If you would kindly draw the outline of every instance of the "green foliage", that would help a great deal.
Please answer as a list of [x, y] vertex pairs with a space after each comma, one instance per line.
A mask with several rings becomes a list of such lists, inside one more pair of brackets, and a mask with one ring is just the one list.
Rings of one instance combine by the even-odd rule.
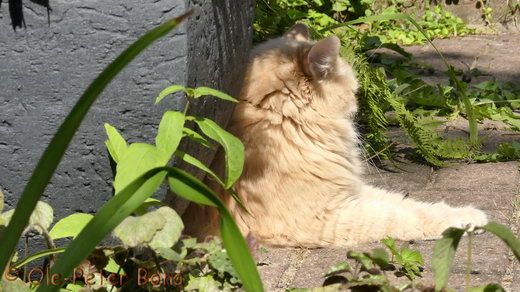
[[[163, 274], [157, 251], [168, 254], [165, 250], [169, 250], [179, 239], [183, 226], [179, 216], [168, 206], [151, 211], [147, 208], [161, 204], [149, 198], [168, 177], [169, 187], [186, 198], [217, 207], [221, 215], [221, 231], [224, 247], [208, 256], [208, 266], [214, 273], [214, 280], [222, 282], [225, 277], [232, 287], [242, 286], [246, 291], [259, 291], [263, 289], [258, 272], [244, 239], [230, 214], [217, 196], [198, 180], [176, 168], [165, 166], [175, 152], [183, 136], [209, 146], [208, 141], [199, 134], [184, 127], [186, 120], [194, 120], [208, 137], [223, 145], [227, 156], [227, 178], [223, 182], [228, 189], [241, 173], [243, 161], [243, 147], [240, 141], [207, 119], [195, 117], [186, 117], [184, 113], [166, 112], [161, 122], [155, 145], [136, 143], [128, 145], [115, 128], [106, 123], [105, 128], [109, 139], [105, 144], [117, 165], [114, 183], [116, 195], [92, 217], [85, 214], [75, 214], [61, 220], [48, 232], [54, 213], [50, 206], [38, 200], [81, 121], [94, 101], [109, 82], [140, 52], [148, 45], [171, 30], [187, 15], [183, 15], [164, 24], [146, 34], [127, 49], [96, 78], [77, 103], [49, 145], [33, 174], [16, 209], [3, 213], [1, 219], [1, 225], [9, 224], [2, 232], [0, 243], [2, 250], [0, 257], [1, 271], [8, 264], [15, 246], [23, 230], [35, 230], [44, 235], [49, 246], [54, 246], [53, 238], [74, 237], [68, 248], [51, 248], [32, 255], [15, 264], [19, 266], [38, 258], [59, 253], [63, 253], [52, 266], [50, 273], [54, 275], [70, 275], [77, 266], [93, 277], [97, 283], [104, 279], [104, 284], [97, 284], [93, 286], [64, 283], [66, 290], [76, 290], [86, 288], [111, 290], [114, 286], [105, 278], [104, 271], [119, 273], [123, 270], [128, 275], [140, 267]], [[225, 100], [236, 101], [226, 94], [206, 87], [191, 89], [179, 87], [188, 93], [187, 109], [190, 98], [198, 98], [204, 95], [212, 95]], [[120, 238], [125, 246], [96, 247], [114, 228], [116, 237]], [[7, 283], [0, 280], [3, 289], [26, 291], [27, 285], [19, 281]], [[62, 285], [43, 281], [36, 291], [57, 291]], [[150, 251], [152, 260], [140, 259], [138, 251]], [[127, 217], [136, 211], [142, 216]], [[133, 264], [128, 263], [130, 256]], [[232, 265], [237, 267], [236, 274]], [[3, 205], [3, 194], [0, 199]]]
[[390, 238], [387, 238], [380, 241], [389, 249], [395, 260], [395, 263], [401, 266], [400, 272], [402, 273], [411, 280], [414, 280], [417, 276], [421, 277], [421, 271], [424, 261], [421, 255], [418, 251], [412, 250], [408, 248], [403, 248], [399, 250], [397, 248], [394, 240]]
[[[472, 33], [461, 20], [437, 5], [431, 6], [425, 2], [412, 4], [424, 6], [426, 12], [419, 16], [409, 16], [401, 13], [413, 12], [411, 4], [398, 0], [374, 1], [324, 0], [316, 1], [264, 0], [257, 3], [255, 26], [256, 40], [260, 41], [282, 34], [297, 21], [307, 24], [317, 38], [333, 33], [342, 39], [341, 56], [353, 65], [360, 83], [358, 119], [362, 127], [363, 139], [367, 157], [390, 158], [391, 141], [385, 132], [390, 122], [387, 115], [390, 111], [399, 127], [403, 128], [420, 158], [430, 164], [442, 166], [445, 159], [471, 159], [481, 147], [476, 122], [488, 119], [507, 123], [515, 130], [520, 130], [519, 117], [513, 112], [520, 104], [520, 100], [516, 99], [520, 91], [512, 85], [492, 80], [473, 86], [462, 82], [457, 74], [481, 74], [473, 69], [467, 72], [455, 72], [430, 39]], [[427, 41], [435, 48], [446, 65], [450, 85], [430, 85], [414, 72], [424, 65], [415, 63], [414, 58], [397, 44], [423, 43]], [[469, 139], [445, 139], [436, 128], [449, 120], [460, 116], [468, 119], [470, 132]], [[365, 56], [366, 51], [378, 48], [385, 48], [396, 52], [405, 58], [400, 59], [384, 54], [370, 53], [370, 59]]]
[[183, 15], [179, 17], [168, 21], [162, 25], [152, 30], [129, 47], [94, 80], [81, 97], [64, 121], [46, 149], [36, 167], [20, 198], [10, 223], [0, 236], [0, 274], [2, 274], [8, 263], [10, 258], [21, 235], [29, 221], [31, 214], [35, 208], [45, 188], [50, 180], [73, 136], [90, 107], [104, 89], [119, 72], [136, 56], [150, 44], [170, 31], [188, 15]]
[[[321, 0], [311, 1], [289, 0], [263, 0], [257, 2], [254, 27], [256, 41], [263, 41], [274, 35], [280, 35], [296, 22], [302, 22], [308, 24], [314, 31], [320, 31], [332, 26], [348, 21], [364, 17], [377, 15], [381, 16], [402, 13], [406, 13], [415, 9], [414, 5], [422, 5], [414, 2], [411, 6], [406, 6], [405, 1], [395, 0], [387, 0], [383, 1], [367, 0], [356, 1], [348, 0]], [[428, 37], [444, 37], [465, 35], [474, 32], [467, 28], [461, 19], [446, 11], [439, 5], [431, 6], [427, 4], [422, 4], [425, 11], [422, 15], [415, 17], [420, 25], [425, 29]], [[377, 21], [363, 28], [363, 33], [380, 36], [385, 43], [413, 44], [424, 43], [427, 39], [421, 32], [407, 21], [397, 20], [389, 20], [385, 21]], [[358, 33], [357, 29], [347, 31], [340, 31], [351, 37]]]

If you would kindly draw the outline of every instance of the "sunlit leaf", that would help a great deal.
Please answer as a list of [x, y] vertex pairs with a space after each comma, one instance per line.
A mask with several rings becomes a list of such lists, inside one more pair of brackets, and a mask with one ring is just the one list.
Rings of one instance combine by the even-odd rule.
[[439, 291], [445, 287], [448, 281], [455, 253], [458, 246], [459, 242], [465, 231], [464, 229], [450, 228], [443, 232], [443, 237], [436, 241], [434, 248], [432, 259], [432, 266], [434, 274], [435, 283], [435, 287], [436, 291]]
[[104, 124], [106, 133], [109, 139], [105, 143], [113, 160], [117, 163], [119, 163], [120, 158], [123, 156], [127, 148], [127, 143], [117, 130], [116, 128], [107, 123]]
[[163, 116], [161, 121], [159, 127], [158, 133], [156, 139], [156, 144], [157, 148], [162, 150], [169, 156], [173, 155], [177, 148], [181, 140], [184, 126], [185, 118], [184, 114], [176, 111], [167, 111]]
[[75, 213], [64, 218], [58, 221], [53, 227], [50, 231], [49, 234], [53, 240], [66, 237], [70, 237], [75, 238], [79, 233], [88, 223], [94, 216], [90, 214], [79, 213]]
[[226, 170], [225, 187], [227, 189], [231, 187], [241, 175], [243, 169], [244, 159], [244, 147], [241, 141], [237, 138], [217, 125], [215, 122], [209, 119], [196, 117], [198, 118], [192, 118], [199, 126], [203, 133], [223, 146], [225, 153]]
[[208, 95], [220, 98], [221, 99], [234, 102], [238, 102], [239, 101], [235, 99], [227, 94], [217, 90], [211, 88], [205, 87], [199, 87], [195, 89], [194, 90], [194, 97], [197, 98], [201, 96]]

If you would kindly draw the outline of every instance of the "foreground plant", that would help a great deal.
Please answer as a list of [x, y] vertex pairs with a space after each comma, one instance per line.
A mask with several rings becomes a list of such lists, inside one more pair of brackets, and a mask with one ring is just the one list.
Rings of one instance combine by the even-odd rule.
[[[50, 271], [50, 275], [57, 275], [55, 281], [43, 281], [36, 291], [57, 291], [63, 283], [62, 279], [74, 273], [76, 268], [91, 254], [99, 243], [126, 218], [140, 207], [166, 179], [171, 189], [179, 195], [198, 203], [216, 207], [221, 213], [221, 232], [223, 243], [243, 285], [247, 291], [262, 291], [262, 284], [249, 250], [233, 219], [218, 197], [213, 192], [194, 177], [177, 168], [165, 166], [175, 152], [183, 133], [185, 119], [194, 120], [205, 134], [211, 138], [218, 134], [217, 142], [229, 142], [229, 135], [223, 139], [215, 123], [204, 118], [188, 117], [181, 113], [167, 112], [164, 117], [155, 146], [146, 144], [135, 143], [126, 148], [120, 139], [111, 139], [109, 149], [119, 163], [119, 172], [115, 180], [116, 195], [91, 218], [63, 253], [58, 258]], [[189, 15], [185, 14], [152, 30], [129, 47], [97, 77], [85, 92], [69, 114], [40, 159], [28, 183], [6, 228], [0, 235], [0, 272], [4, 272], [13, 254], [17, 243], [46, 186], [49, 182], [73, 136], [90, 107], [109, 82], [138, 54], [150, 44], [173, 29], [181, 21]], [[176, 225], [179, 230], [179, 223], [164, 223], [161, 228], [167, 228], [168, 233], [152, 234], [158, 241], [146, 242], [150, 247], [155, 248], [175, 242], [179, 232], [169, 228]], [[228, 158], [228, 172], [224, 183], [227, 189], [241, 172], [240, 153]], [[134, 170], [128, 165], [139, 157], [144, 159], [144, 164]], [[152, 221], [164, 214], [173, 214], [171, 209], [158, 209]], [[0, 279], [0, 285], [22, 285], [19, 280], [12, 282]], [[240, 151], [240, 146], [227, 144], [222, 146], [227, 150]], [[188, 135], [194, 136], [193, 131], [185, 130]], [[202, 90], [202, 94], [215, 93]], [[107, 126], [109, 133], [113, 129]], [[167, 238], [161, 238], [164, 234]]]

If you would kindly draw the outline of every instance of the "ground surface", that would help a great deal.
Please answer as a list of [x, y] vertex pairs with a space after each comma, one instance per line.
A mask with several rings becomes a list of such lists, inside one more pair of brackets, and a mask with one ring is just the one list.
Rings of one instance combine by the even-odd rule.
[[[366, 181], [381, 187], [410, 193], [411, 198], [432, 202], [443, 200], [453, 205], [465, 205], [470, 204], [486, 211], [490, 220], [509, 225], [515, 233], [519, 236], [520, 202], [519, 188], [520, 182], [519, 162], [475, 164], [457, 164], [437, 169], [403, 160], [398, 166], [406, 171], [389, 168], [384, 170], [368, 167]], [[302, 288], [319, 287], [324, 282], [323, 273], [329, 267], [346, 259], [346, 254], [349, 249], [335, 248], [313, 249], [313, 250], [290, 248], [268, 248], [268, 252], [261, 255], [259, 268], [268, 291], [283, 290], [289, 288]], [[479, 56], [476, 67], [495, 76], [500, 80], [514, 82], [520, 86], [520, 56], [517, 52], [520, 45], [520, 35], [474, 36], [458, 39], [435, 41], [440, 49], [445, 52], [451, 63], [461, 69], [465, 67], [461, 62], [470, 64]], [[474, 237], [472, 284], [476, 286], [493, 282], [499, 283], [508, 291], [520, 291], [520, 265], [502, 242], [491, 234], [487, 233]], [[460, 291], [464, 289], [466, 266], [467, 238], [464, 238], [459, 247], [449, 283], [450, 287]], [[489, 136], [484, 148], [494, 148], [499, 142], [515, 140], [520, 140], [520, 135], [502, 130], [494, 123], [486, 123], [480, 126], [480, 134]], [[419, 241], [414, 243], [398, 242], [398, 247], [408, 246], [421, 252], [426, 262], [423, 278], [418, 281], [432, 283], [432, 274], [430, 262], [434, 241]], [[407, 48], [422, 61], [431, 63], [437, 69], [444, 70], [431, 46]], [[445, 129], [450, 135], [465, 135], [467, 131], [465, 121], [455, 121]], [[384, 246], [379, 243], [373, 243], [351, 248], [358, 251], [368, 251], [373, 248]], [[433, 75], [428, 77], [431, 81], [441, 80], [442, 76]], [[402, 278], [396, 278], [396, 283], [407, 281]], [[403, 135], [398, 130], [393, 136]]]

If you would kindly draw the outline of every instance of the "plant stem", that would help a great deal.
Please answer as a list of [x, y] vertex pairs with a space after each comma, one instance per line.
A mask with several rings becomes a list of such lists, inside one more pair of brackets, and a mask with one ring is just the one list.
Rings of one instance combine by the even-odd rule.
[[467, 261], [466, 281], [466, 292], [468, 292], [470, 289], [471, 278], [472, 264], [472, 246], [473, 232], [471, 231], [472, 232], [468, 232], [468, 242]]

